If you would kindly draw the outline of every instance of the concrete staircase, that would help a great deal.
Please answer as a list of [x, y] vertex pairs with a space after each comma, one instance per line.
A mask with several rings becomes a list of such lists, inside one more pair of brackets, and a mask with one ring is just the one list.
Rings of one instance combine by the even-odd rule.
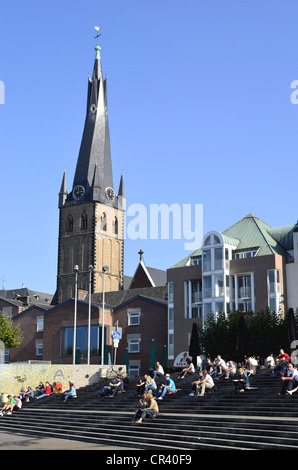
[[160, 413], [157, 419], [146, 419], [140, 424], [133, 423], [132, 419], [135, 411], [139, 406], [136, 390], [136, 382], [132, 381], [128, 391], [113, 398], [107, 397], [101, 399], [99, 395], [105, 381], [77, 390], [78, 398], [62, 403], [60, 396], [55, 395], [36, 401], [24, 404], [22, 410], [12, 415], [0, 417], [0, 431], [15, 432], [28, 435], [61, 438], [147, 450], [192, 450], [207, 449], [238, 450], [242, 449], [283, 450], [296, 450], [298, 446], [298, 392], [290, 396], [279, 396], [282, 384], [282, 380], [266, 370], [261, 370], [250, 380], [253, 388], [243, 393], [234, 394], [234, 385], [231, 379], [221, 379], [216, 382], [216, 390], [201, 397], [190, 397], [192, 378], [175, 381], [179, 391], [158, 401]]

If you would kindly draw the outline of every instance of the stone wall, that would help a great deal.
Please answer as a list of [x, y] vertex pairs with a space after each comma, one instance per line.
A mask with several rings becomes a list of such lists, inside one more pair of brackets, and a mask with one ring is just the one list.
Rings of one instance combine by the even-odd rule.
[[[77, 389], [98, 382], [100, 378], [106, 376], [106, 370], [112, 366], [106, 365], [102, 366], [98, 365], [87, 365], [83, 364], [77, 365], [40, 363], [36, 364], [24, 363], [11, 363], [9, 364], [0, 364], [0, 393], [2, 402], [6, 400], [7, 394], [19, 396], [19, 392], [23, 386], [26, 390], [29, 385], [34, 390], [41, 380], [44, 384], [47, 381], [52, 384], [56, 382], [62, 383], [63, 389], [68, 389], [69, 381], [72, 381]], [[125, 366], [115, 365], [113, 368], [123, 367], [123, 371], [127, 369]]]

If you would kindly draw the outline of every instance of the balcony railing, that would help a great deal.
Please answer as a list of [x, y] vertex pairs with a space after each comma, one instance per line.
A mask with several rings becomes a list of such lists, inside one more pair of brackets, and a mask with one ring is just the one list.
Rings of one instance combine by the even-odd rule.
[[250, 299], [251, 297], [251, 287], [244, 286], [246, 287], [240, 287], [238, 290], [238, 297], [242, 299]]
[[192, 303], [197, 303], [202, 302], [202, 292], [196, 292], [192, 293]]
[[269, 293], [281, 293], [281, 284], [276, 282], [270, 282], [269, 285]]

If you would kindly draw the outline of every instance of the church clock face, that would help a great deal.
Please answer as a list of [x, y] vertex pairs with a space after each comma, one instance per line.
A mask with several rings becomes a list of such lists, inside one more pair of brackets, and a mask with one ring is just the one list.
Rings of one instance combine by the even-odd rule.
[[82, 198], [84, 196], [85, 192], [85, 188], [81, 185], [77, 185], [74, 189], [73, 191], [73, 195], [74, 199], [78, 200]]
[[115, 198], [115, 194], [113, 188], [110, 187], [106, 188], [105, 193], [105, 194], [108, 201], [113, 201]]

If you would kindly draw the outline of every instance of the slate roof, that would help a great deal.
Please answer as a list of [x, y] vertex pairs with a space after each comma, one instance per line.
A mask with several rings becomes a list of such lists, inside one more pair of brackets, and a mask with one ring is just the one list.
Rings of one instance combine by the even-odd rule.
[[10, 300], [11, 302], [15, 302], [19, 305], [20, 303], [24, 305], [40, 305], [45, 307], [50, 305], [53, 297], [51, 294], [43, 293], [36, 291], [31, 290], [25, 287], [18, 289], [4, 290], [0, 290], [0, 297], [6, 300]]
[[[149, 298], [163, 300], [167, 301], [167, 286], [160, 286], [156, 287], [146, 287], [131, 289], [117, 291], [107, 292], [105, 294], [105, 302], [111, 306], [115, 307], [126, 302], [139, 295]], [[101, 304], [102, 302], [102, 293], [93, 293], [92, 296], [92, 301]], [[87, 296], [86, 300], [89, 298]]]
[[135, 300], [140, 299], [156, 304], [160, 305], [166, 308], [168, 303], [167, 300], [160, 299], [158, 298], [150, 297], [138, 294], [139, 295], [137, 295], [126, 300], [120, 304], [116, 306], [113, 310], [115, 311], [124, 306], [127, 305]]

